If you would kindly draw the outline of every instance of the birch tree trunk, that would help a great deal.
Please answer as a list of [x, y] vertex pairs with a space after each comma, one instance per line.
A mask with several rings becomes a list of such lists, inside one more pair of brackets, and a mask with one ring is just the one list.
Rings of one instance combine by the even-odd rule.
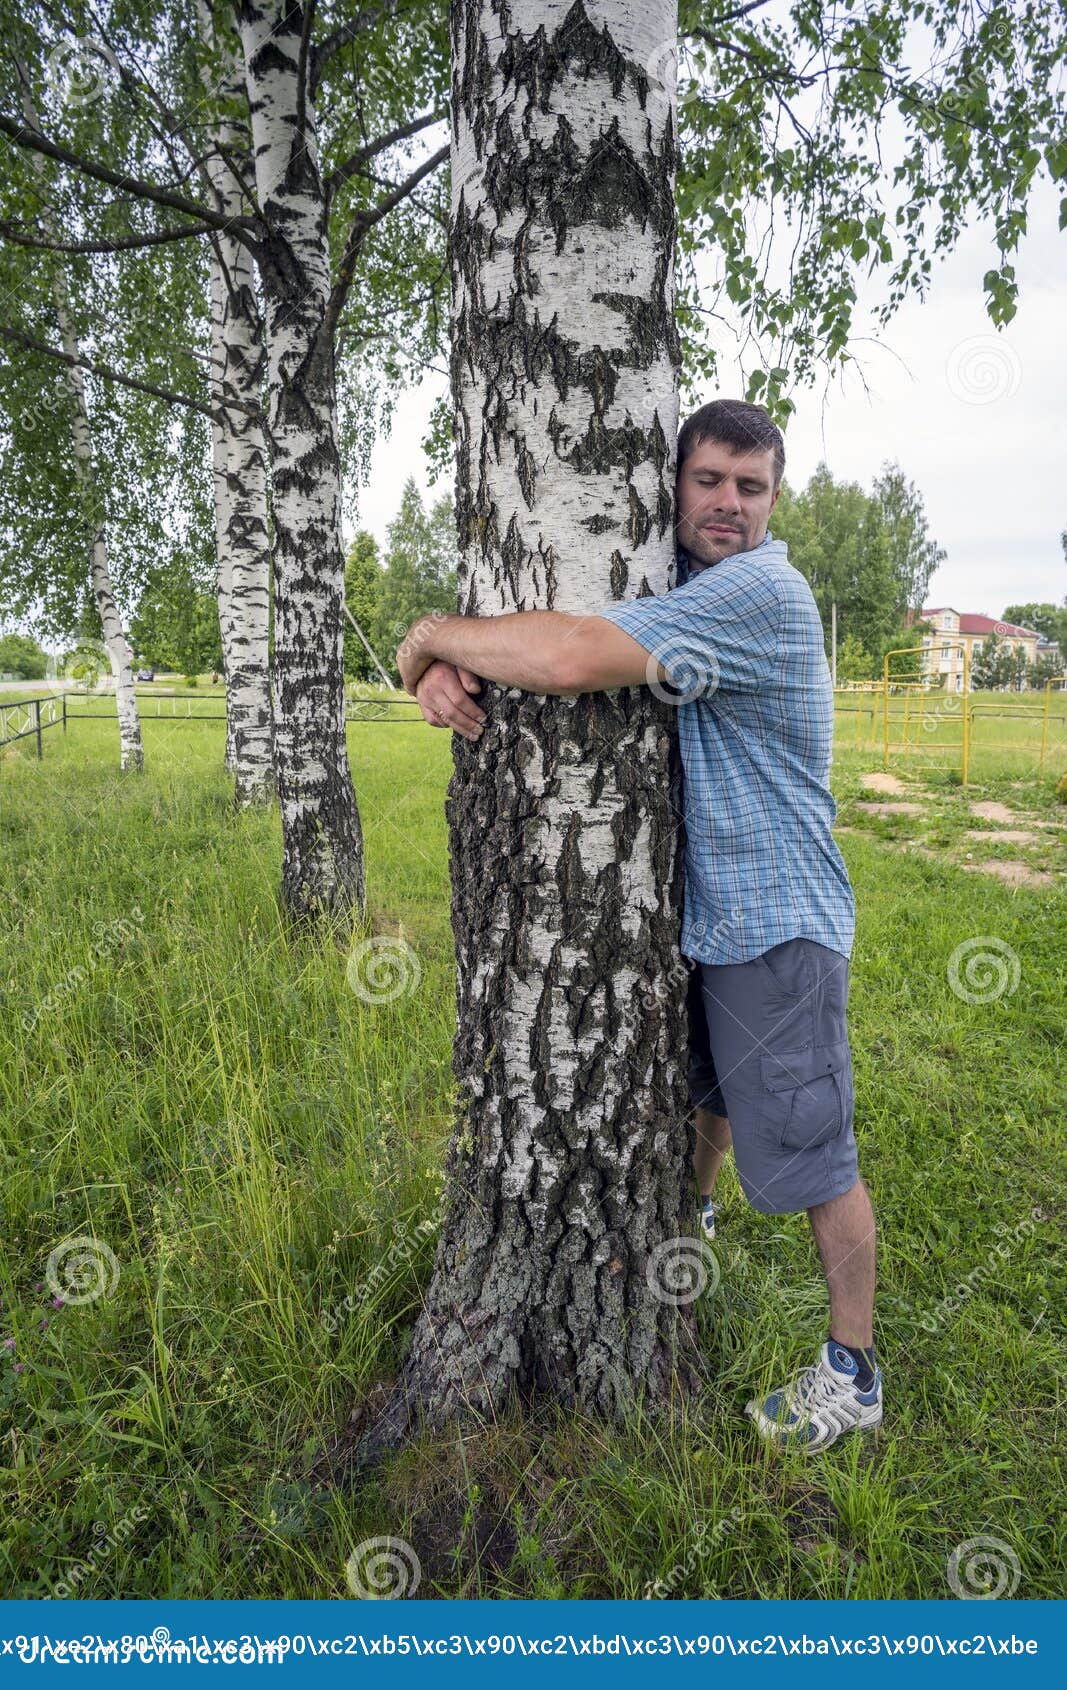
[[[143, 770], [143, 745], [128, 644], [114, 594], [108, 558], [104, 499], [94, 479], [91, 433], [83, 372], [78, 362], [72, 361], [66, 368], [66, 377], [72, 400], [72, 445], [83, 516], [90, 530], [89, 564], [91, 581], [115, 686], [120, 745], [120, 766], [123, 771]], [[69, 288], [61, 257], [56, 257], [52, 274], [52, 288], [64, 351], [73, 361], [81, 358]], [[40, 132], [40, 121], [29, 91], [29, 81], [23, 74], [22, 109], [28, 127]], [[46, 235], [51, 241], [60, 239], [50, 208], [45, 204], [39, 213]], [[44, 160], [34, 153], [33, 160], [39, 174], [44, 175]]]
[[[676, 744], [672, 710], [644, 687], [558, 700], [495, 687], [486, 693], [492, 730], [475, 746], [457, 737], [448, 806], [457, 966], [459, 1120], [447, 1161], [449, 1205], [428, 1294], [391, 1402], [360, 1448], [365, 1461], [421, 1423], [434, 1427], [540, 1396], [614, 1417], [688, 1389], [695, 1375], [691, 1297], [671, 1293], [677, 1272], [700, 1274], [685, 1095]], [[453, 390], [457, 449], [460, 611], [484, 615], [541, 607], [576, 613], [672, 585], [678, 346], [673, 317], [674, 1], [452, 0]]]
[[275, 769], [283, 826], [283, 902], [298, 918], [365, 908], [363, 842], [345, 741], [343, 650], [344, 567], [332, 325], [327, 320], [330, 286], [327, 212], [307, 70], [310, 18], [303, 6], [283, 0], [239, 0], [238, 13], [251, 118], [257, 204], [267, 228], [258, 260], [265, 301], [268, 436], [271, 453], [274, 531], [274, 681]]
[[[252, 257], [244, 245], [222, 231], [212, 241], [211, 284], [211, 346], [212, 396], [220, 411], [212, 426], [218, 602], [227, 706], [226, 762], [235, 777], [235, 803], [238, 808], [268, 800], [274, 790], [273, 735], [268, 649], [270, 542], [267, 488], [267, 442], [258, 409], [263, 399], [265, 356]], [[249, 209], [242, 177], [252, 178], [248, 129], [232, 117], [219, 124], [220, 151], [209, 159], [208, 170], [220, 212], [237, 218]], [[228, 107], [244, 100], [244, 82], [220, 40], [218, 46], [224, 67], [220, 91]], [[204, 9], [201, 28], [209, 35], [212, 22]]]

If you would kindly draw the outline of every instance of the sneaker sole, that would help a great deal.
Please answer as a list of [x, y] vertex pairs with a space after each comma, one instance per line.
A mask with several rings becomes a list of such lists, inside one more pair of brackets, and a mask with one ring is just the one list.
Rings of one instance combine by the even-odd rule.
[[753, 1398], [746, 1406], [744, 1412], [752, 1421], [764, 1442], [778, 1449], [798, 1448], [807, 1453], [813, 1453], [830, 1447], [843, 1436], [852, 1431], [861, 1430], [874, 1430], [883, 1423], [883, 1406], [881, 1402], [863, 1409], [859, 1418], [848, 1425], [834, 1431], [832, 1435], [811, 1443], [802, 1444], [780, 1435], [784, 1429], [765, 1415], [759, 1402]]

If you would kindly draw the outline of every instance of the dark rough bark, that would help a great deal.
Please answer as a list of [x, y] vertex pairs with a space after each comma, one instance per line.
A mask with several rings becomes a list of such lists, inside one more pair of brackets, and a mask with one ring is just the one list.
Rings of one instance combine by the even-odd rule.
[[[493, 728], [476, 747], [457, 738], [448, 806], [457, 964], [459, 1118], [447, 1161], [449, 1204], [426, 1301], [390, 1402], [359, 1451], [369, 1461], [420, 1424], [433, 1428], [540, 1397], [618, 1417], [640, 1402], [655, 1411], [696, 1377], [691, 1298], [670, 1296], [671, 1264], [697, 1263], [684, 1075], [684, 969], [677, 948], [682, 877], [673, 711], [644, 688], [558, 700], [494, 686], [486, 694]], [[674, 581], [672, 514], [678, 351], [672, 313], [674, 130], [671, 97], [652, 95], [642, 64], [674, 23], [673, 8], [617, 6], [622, 28], [594, 24], [583, 7], [452, 0], [454, 353], [461, 609], [484, 614], [539, 606], [588, 611], [621, 596], [666, 589]]]
[[314, 108], [307, 93], [306, 8], [280, 0], [242, 0], [238, 10], [251, 117], [258, 205], [268, 230], [257, 258], [264, 292], [268, 360], [267, 399], [275, 535], [274, 666], [275, 775], [283, 825], [282, 902], [297, 919], [362, 912], [365, 905], [363, 840], [345, 741], [343, 650], [344, 567], [333, 339], [327, 320], [331, 294], [326, 199], [319, 164]]

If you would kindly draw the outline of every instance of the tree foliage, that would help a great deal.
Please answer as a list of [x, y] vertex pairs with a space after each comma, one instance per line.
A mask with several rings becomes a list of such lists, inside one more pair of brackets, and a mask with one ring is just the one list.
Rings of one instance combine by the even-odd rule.
[[[348, 610], [359, 626], [368, 642], [372, 644], [377, 629], [383, 578], [378, 545], [373, 535], [363, 529], [356, 533], [347, 555], [345, 571], [345, 601]], [[344, 661], [346, 677], [362, 681], [368, 681], [380, 678], [374, 662], [365, 645], [351, 625], [345, 625]]]
[[413, 477], [409, 477], [404, 486], [398, 513], [389, 526], [383, 576], [376, 623], [377, 651], [383, 666], [395, 668], [395, 649], [416, 616], [435, 610], [454, 612], [457, 586], [457, 561], [453, 504], [448, 495], [441, 498], [427, 511]]
[[222, 670], [222, 655], [217, 603], [208, 571], [187, 554], [180, 554], [166, 566], [154, 569], [138, 599], [130, 624], [130, 639], [137, 657], [157, 669], [189, 675]]
[[784, 485], [770, 522], [772, 533], [788, 544], [790, 561], [808, 579], [821, 615], [829, 653], [833, 603], [837, 605], [839, 679], [859, 679], [877, 676], [886, 650], [917, 644], [916, 630], [905, 622], [917, 583], [933, 566], [932, 559], [944, 555], [928, 536], [921, 495], [896, 466], [888, 466], [869, 494], [856, 482], [838, 482], [822, 463], [799, 494]]
[[[688, 344], [687, 384], [691, 391], [712, 384], [717, 374], [716, 321], [726, 312], [740, 316], [751, 371], [747, 394], [784, 420], [794, 407], [787, 390], [811, 381], [823, 368], [850, 360], [858, 290], [874, 273], [880, 277], [879, 321], [885, 323], [906, 299], [926, 294], [936, 260], [951, 250], [968, 224], [988, 221], [995, 241], [983, 282], [989, 318], [999, 327], [1012, 319], [1018, 294], [1013, 257], [1028, 226], [1028, 201], [1039, 176], [1061, 189], [1060, 228], [1067, 224], [1067, 149], [1063, 121], [1064, 12], [1059, 0], [996, 0], [977, 8], [967, 0], [793, 0], [786, 13], [763, 0], [724, 9], [700, 0], [681, 0], [679, 227], [682, 258], [681, 325]], [[710, 254], [712, 281], [703, 285], [696, 264]]]
[[1067, 659], [1067, 599], [1058, 605], [1051, 602], [1035, 602], [1012, 604], [1006, 607], [1003, 613], [1003, 620], [1035, 631], [1058, 646], [1063, 657]]
[[0, 674], [12, 674], [23, 679], [40, 679], [46, 676], [48, 669], [48, 655], [33, 637], [16, 633], [0, 635]]

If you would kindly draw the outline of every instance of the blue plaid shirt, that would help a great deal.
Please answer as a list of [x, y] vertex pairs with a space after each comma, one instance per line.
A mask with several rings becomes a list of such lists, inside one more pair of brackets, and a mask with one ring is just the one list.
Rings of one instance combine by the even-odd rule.
[[679, 553], [679, 585], [662, 595], [647, 596], [599, 611], [659, 659], [678, 695], [687, 846], [681, 952], [697, 961], [714, 964], [743, 963], [794, 937], [808, 937], [849, 957], [854, 935], [854, 900], [846, 868], [831, 831], [837, 811], [829, 786], [833, 725], [833, 695], [820, 616], [805, 578], [788, 562], [786, 545], [768, 534], [757, 547], [697, 570]]

